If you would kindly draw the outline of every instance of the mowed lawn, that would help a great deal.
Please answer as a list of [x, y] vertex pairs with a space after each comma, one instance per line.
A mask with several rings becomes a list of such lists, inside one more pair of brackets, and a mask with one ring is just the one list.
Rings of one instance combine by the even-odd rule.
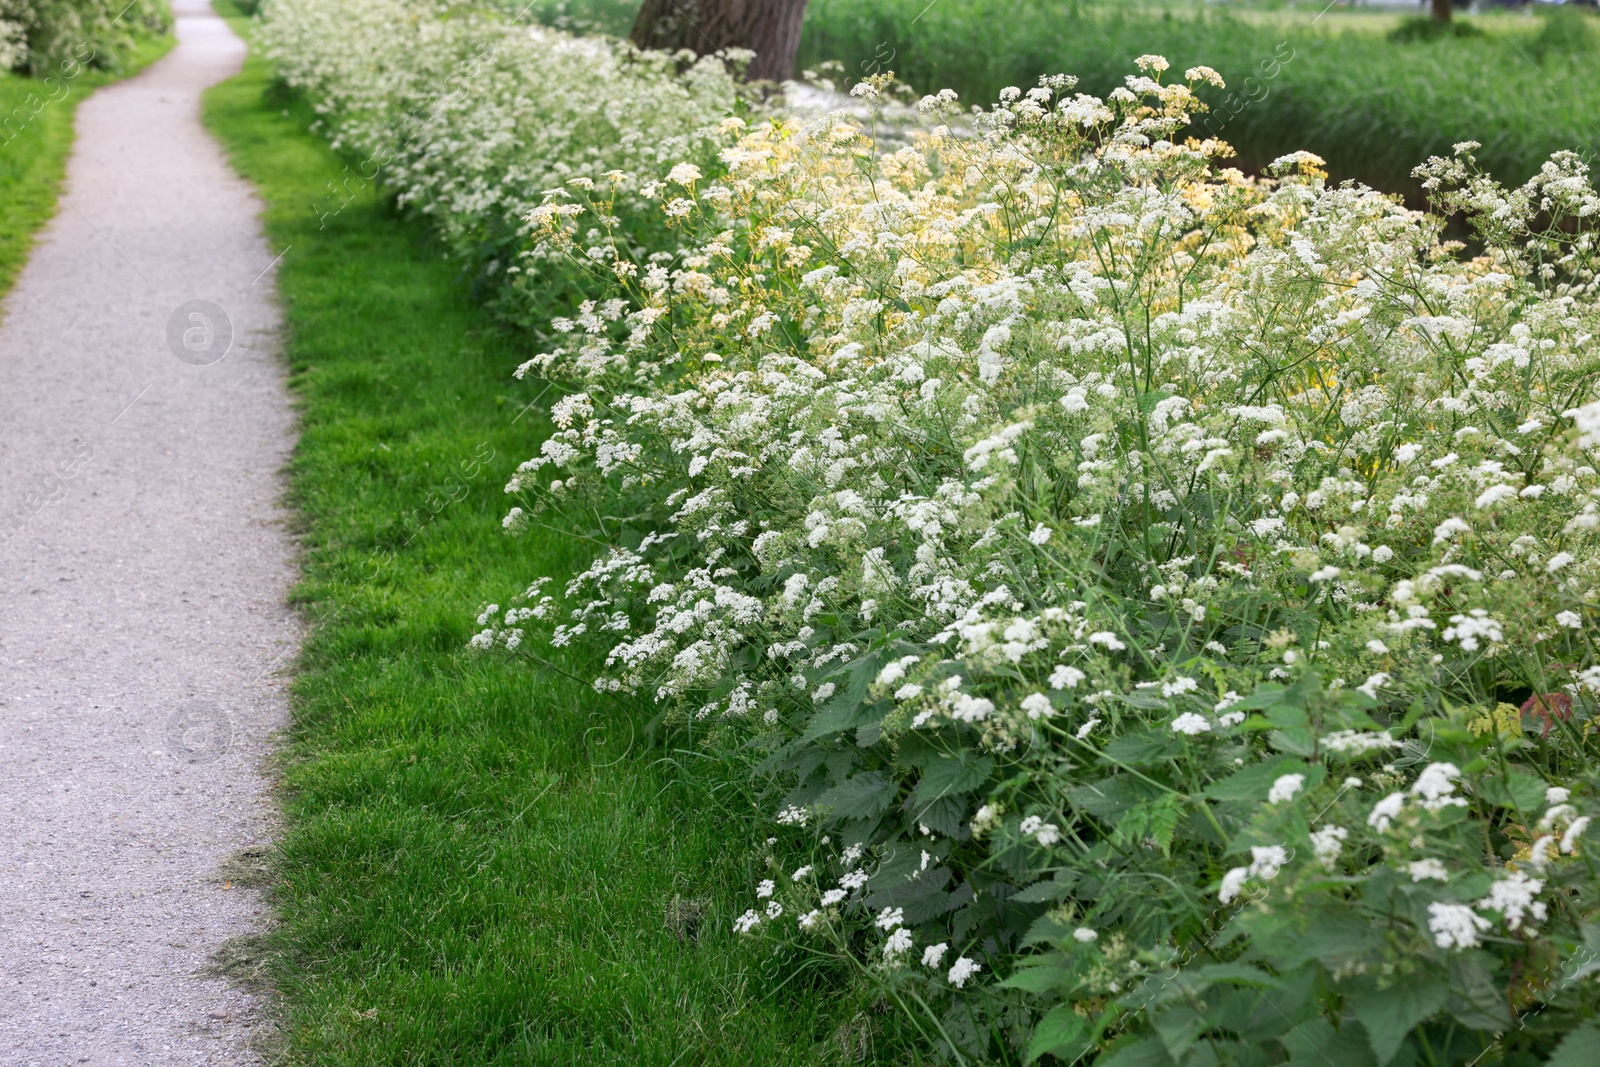
[[328, 189], [348, 176], [342, 161], [310, 129], [315, 114], [276, 83], [265, 60], [252, 55], [243, 74], [208, 94], [205, 119], [267, 203], [265, 223], [274, 247], [287, 248], [278, 277], [287, 323], [284, 344], [304, 433], [290, 471], [290, 494], [303, 522], [304, 580], [297, 594], [309, 627], [296, 685], [281, 787], [287, 822], [272, 883], [282, 925], [259, 948], [281, 993], [280, 1055], [290, 1062], [345, 1064], [780, 1064], [842, 1062], [841, 1025], [854, 1053], [865, 1003], [846, 977], [822, 967], [757, 955], [731, 929], [760, 874], [750, 798], [719, 793], [721, 777], [667, 737], [644, 734], [651, 710], [594, 693], [583, 681], [594, 669], [578, 655], [553, 665], [469, 652], [475, 607], [587, 560], [583, 531], [508, 539], [500, 530], [506, 477], [537, 445], [544, 427], [539, 384], [512, 380], [526, 341], [494, 325], [421, 224], [398, 216], [369, 186], [347, 185], [343, 204]]

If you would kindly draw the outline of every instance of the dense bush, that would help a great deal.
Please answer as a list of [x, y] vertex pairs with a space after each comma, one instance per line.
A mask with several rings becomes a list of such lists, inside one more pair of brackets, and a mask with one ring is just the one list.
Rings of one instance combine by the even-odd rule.
[[41, 77], [53, 75], [72, 77], [80, 65], [116, 70], [138, 34], [165, 32], [171, 24], [166, 0], [134, 0], [132, 4], [110, 0], [0, 0], [0, 71], [12, 70]]
[[[396, 154], [395, 184], [465, 250], [479, 204], [493, 216], [536, 199], [524, 279], [563, 261], [588, 280], [591, 299], [555, 324], [551, 350], [522, 368], [570, 389], [552, 410], [559, 429], [512, 478], [511, 531], [536, 521], [588, 532], [602, 551], [563, 591], [541, 576], [507, 607], [485, 607], [476, 646], [526, 652], [538, 642], [601, 641], [609, 660], [600, 690], [644, 693], [695, 743], [743, 756], [771, 790], [771, 870], [739, 924], [747, 933], [851, 962], [954, 1060], [1096, 1057], [1100, 1065], [1590, 1063], [1600, 1038], [1600, 891], [1588, 831], [1599, 785], [1590, 735], [1600, 681], [1594, 638], [1600, 569], [1600, 327], [1591, 221], [1600, 203], [1577, 156], [1558, 155], [1524, 188], [1506, 189], [1479, 173], [1469, 144], [1420, 171], [1442, 208], [1473, 219], [1483, 251], [1470, 259], [1440, 239], [1442, 219], [1321, 178], [1317, 157], [1296, 153], [1261, 182], [1224, 168], [1221, 142], [1180, 142], [1209, 70], [1163, 85], [1159, 59], [1102, 101], [1059, 78], [886, 152], [850, 117], [708, 121], [736, 104], [719, 71], [702, 97], [649, 56], [636, 63], [682, 103], [683, 159], [633, 148], [632, 99], [607, 110], [609, 79], [634, 93], [631, 52], [542, 32], [494, 51], [506, 101], [434, 108], [481, 33], [526, 34], [460, 14], [440, 27], [388, 17], [347, 28], [339, 57], [306, 56], [311, 38], [276, 30], [289, 76], [321, 96], [335, 133], [364, 153], [421, 110], [431, 150]], [[519, 131], [480, 155], [486, 127]], [[567, 63], [554, 79], [517, 64]]]
[[595, 634], [611, 648], [603, 689], [643, 692], [788, 783], [773, 812], [786, 831], [744, 926], [859, 958], [947, 1049], [981, 1060], [1115, 1048], [1107, 1063], [1282, 1063], [1336, 1048], [1345, 1062], [1473, 1061], [1527, 1013], [1501, 1052], [1544, 1055], [1595, 1012], [1584, 947], [1600, 893], [1583, 840], [1592, 766], [1585, 738], [1600, 683], [1593, 647], [1600, 417], [1592, 240], [1561, 229], [1600, 208], [1575, 157], [1558, 157], [1528, 188], [1508, 193], [1474, 173], [1469, 150], [1424, 172], [1441, 197], [1479, 222], [1489, 253], [1464, 261], [1438, 242], [1440, 222], [1365, 191], [1326, 189], [1311, 157], [1290, 157], [1282, 183], [1261, 186], [1210, 165], [1219, 144], [1174, 145], [1194, 103], [1188, 87], [1138, 78], [1108, 102], [1071, 93], [1065, 79], [1004, 97], [979, 141], [940, 134], [881, 158], [852, 122], [764, 125], [727, 146], [724, 177], [680, 164], [653, 190], [685, 233], [676, 255], [641, 259], [614, 226], [608, 190], [579, 180], [532, 214], [545, 242], [605, 267], [613, 283], [561, 328], [570, 340], [525, 368], [580, 385], [554, 408], [559, 430], [511, 483], [529, 501], [507, 518], [513, 530], [544, 510], [618, 514], [611, 548], [557, 598], [539, 581], [507, 611], [488, 610], [479, 645], [521, 647], [529, 623], [550, 622], [557, 645]]
[[[576, 176], [600, 180], [608, 171], [646, 172], [682, 159], [715, 160], [710, 137], [719, 121], [739, 105], [739, 85], [722, 59], [707, 57], [679, 72], [675, 57], [640, 52], [621, 40], [599, 37], [581, 38], [520, 23], [489, 9], [449, 10], [446, 5], [410, 0], [267, 0], [261, 34], [267, 50], [290, 85], [307, 92], [325, 121], [328, 136], [353, 159], [341, 188], [334, 188], [317, 210], [336, 214], [351, 192], [376, 182], [395, 192], [400, 202], [433, 217], [451, 249], [497, 283], [516, 280], [525, 217], [546, 190]], [[624, 202], [634, 199], [633, 189], [618, 190]]]

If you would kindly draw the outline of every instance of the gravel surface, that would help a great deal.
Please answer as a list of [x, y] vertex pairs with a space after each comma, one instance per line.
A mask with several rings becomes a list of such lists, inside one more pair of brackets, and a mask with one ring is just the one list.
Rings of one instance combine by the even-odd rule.
[[77, 139], [60, 208], [0, 313], [0, 1064], [11, 1065], [252, 1064], [251, 1029], [261, 1025], [256, 998], [199, 973], [226, 939], [260, 930], [268, 916], [257, 892], [217, 879], [219, 864], [240, 849], [271, 841], [275, 809], [269, 790], [271, 733], [285, 723], [285, 667], [298, 645], [298, 626], [284, 599], [294, 575], [280, 476], [294, 437], [275, 339], [274, 258], [256, 220], [261, 205], [199, 123], [199, 93], [239, 69], [245, 45], [199, 0], [177, 0], [177, 49], [136, 78], [100, 90], [78, 110]]

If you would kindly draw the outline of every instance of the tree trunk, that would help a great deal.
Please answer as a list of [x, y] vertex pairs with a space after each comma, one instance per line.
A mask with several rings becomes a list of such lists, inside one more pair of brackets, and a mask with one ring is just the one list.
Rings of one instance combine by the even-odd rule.
[[1452, 13], [1452, 0], [1432, 0], [1431, 13], [1433, 22], [1437, 24], [1446, 24], [1451, 21]]
[[750, 80], [784, 81], [792, 77], [806, 0], [644, 0], [631, 35], [634, 43], [642, 49], [678, 50], [686, 48], [701, 56], [729, 48], [749, 49], [757, 54], [746, 72]]

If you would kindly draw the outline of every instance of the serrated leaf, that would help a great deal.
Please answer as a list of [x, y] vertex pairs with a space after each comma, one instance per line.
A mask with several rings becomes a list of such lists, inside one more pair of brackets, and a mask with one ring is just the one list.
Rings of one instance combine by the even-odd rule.
[[1169, 853], [1175, 831], [1184, 809], [1183, 799], [1173, 794], [1164, 794], [1152, 800], [1136, 805], [1118, 821], [1112, 836], [1114, 842], [1138, 844], [1148, 839], [1153, 840], [1164, 856]]
[[1448, 984], [1437, 975], [1423, 974], [1381, 990], [1374, 985], [1347, 994], [1346, 998], [1353, 1016], [1365, 1029], [1378, 1067], [1386, 1067], [1395, 1057], [1406, 1038], [1417, 1026], [1442, 1008], [1449, 994]]
[[950, 757], [932, 760], [924, 766], [914, 794], [918, 803], [926, 804], [943, 797], [969, 792], [987, 781], [994, 769], [993, 757], [985, 756], [972, 762]]
[[1317, 1018], [1299, 1024], [1278, 1039], [1290, 1057], [1289, 1067], [1327, 1067], [1330, 1063], [1340, 1067], [1376, 1067], [1373, 1055], [1360, 1027], [1352, 1025], [1339, 1030], [1325, 1019]]
[[1161, 762], [1179, 753], [1182, 749], [1181, 743], [1170, 729], [1164, 729], [1141, 731], [1120, 736], [1112, 740], [1103, 750], [1102, 758], [1121, 765], [1138, 767]]
[[858, 774], [823, 792], [814, 802], [815, 806], [828, 812], [835, 818], [846, 819], [873, 818], [883, 814], [893, 802], [895, 790], [878, 772], [871, 771]]
[[1115, 1046], [1111, 1051], [1095, 1060], [1095, 1067], [1175, 1067], [1175, 1062], [1168, 1053], [1165, 1046], [1159, 1037], [1151, 1037], [1140, 1040], [1136, 1039]]
[[1161, 793], [1159, 788], [1131, 774], [1110, 776], [1102, 780], [1073, 788], [1067, 792], [1068, 800], [1096, 817], [1109, 821], [1114, 821], [1138, 803], [1149, 800]]
[[1180, 1004], [1159, 1012], [1153, 1020], [1153, 1025], [1172, 1059], [1181, 1061], [1210, 1024], [1205, 1017], [1188, 1004]]
[[1042, 880], [1026, 887], [1007, 899], [1011, 901], [1028, 904], [1049, 903], [1062, 899], [1070, 893], [1073, 881], [1064, 881]]
[[1525, 772], [1513, 770], [1508, 775], [1486, 778], [1476, 784], [1475, 791], [1477, 796], [1499, 806], [1516, 809], [1525, 812], [1533, 811], [1543, 806], [1546, 786], [1543, 780]]
[[1070, 1063], [1093, 1047], [1088, 1035], [1088, 1024], [1065, 1003], [1054, 1008], [1038, 1022], [1030, 1039], [1024, 1062], [1030, 1064], [1045, 1055], [1053, 1055], [1065, 1063]]
[[1273, 783], [1284, 774], [1298, 773], [1306, 775], [1306, 788], [1316, 787], [1326, 775], [1325, 767], [1319, 764], [1308, 764], [1298, 759], [1284, 756], [1245, 766], [1228, 777], [1206, 788], [1204, 795], [1211, 799], [1224, 802], [1239, 801], [1264, 802]]
[[1469, 956], [1461, 955], [1452, 960], [1451, 973], [1452, 994], [1447, 1004], [1447, 1012], [1453, 1020], [1465, 1027], [1484, 1031], [1499, 1032], [1511, 1029], [1512, 1022], [1505, 992], [1498, 986], [1484, 967]]
[[1600, 1023], [1592, 1022], [1566, 1035], [1546, 1063], [1546, 1067], [1593, 1067], [1600, 1062]]
[[1014, 989], [1033, 994], [1043, 994], [1070, 985], [1074, 980], [1072, 969], [1053, 964], [1046, 964], [1035, 966], [1020, 967], [998, 985], [1002, 988]]

